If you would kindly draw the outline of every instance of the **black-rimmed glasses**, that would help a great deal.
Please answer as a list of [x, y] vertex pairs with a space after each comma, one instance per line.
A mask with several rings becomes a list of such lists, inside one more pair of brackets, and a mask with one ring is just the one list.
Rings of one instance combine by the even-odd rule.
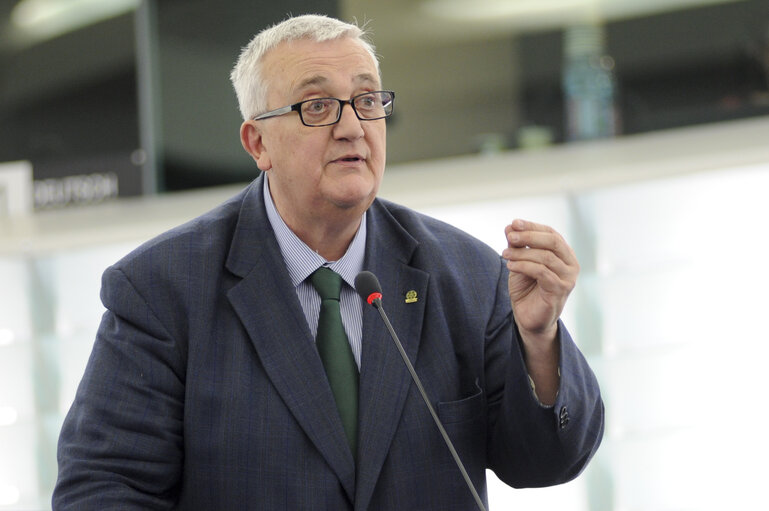
[[365, 121], [385, 118], [390, 116], [393, 111], [395, 93], [391, 91], [373, 91], [357, 95], [348, 100], [343, 100], [335, 98], [315, 98], [303, 101], [258, 115], [252, 120], [261, 120], [286, 114], [295, 111], [299, 113], [300, 119], [305, 126], [316, 127], [332, 125], [340, 121], [343, 104], [350, 104], [358, 119]]

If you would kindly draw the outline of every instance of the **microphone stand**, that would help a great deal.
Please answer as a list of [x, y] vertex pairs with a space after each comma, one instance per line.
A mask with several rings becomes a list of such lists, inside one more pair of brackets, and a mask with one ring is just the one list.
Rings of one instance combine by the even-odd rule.
[[434, 409], [413, 366], [410, 361], [383, 308], [380, 298], [375, 298], [370, 302], [379, 312], [399, 352], [431, 415], [443, 438], [468, 487], [472, 494], [478, 507], [482, 511], [487, 511], [473, 484], [461, 460]]

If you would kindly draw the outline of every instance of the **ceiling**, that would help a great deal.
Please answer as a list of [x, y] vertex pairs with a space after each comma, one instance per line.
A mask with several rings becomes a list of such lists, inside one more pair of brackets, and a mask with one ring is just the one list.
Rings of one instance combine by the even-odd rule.
[[[369, 23], [381, 61], [385, 84], [399, 92], [396, 109], [403, 113], [389, 132], [390, 145], [398, 148], [387, 155], [390, 161], [405, 161], [474, 152], [501, 138], [503, 146], [514, 145], [518, 130], [527, 121], [521, 107], [522, 72], [546, 74], [557, 82], [561, 66], [559, 48], [545, 50], [536, 47], [539, 42], [552, 45], [555, 39], [535, 39], [538, 34], [558, 32], [567, 27], [583, 24], [604, 24], [651, 18], [655, 15], [683, 13], [700, 7], [741, 4], [738, 0], [390, 0], [341, 0], [343, 17]], [[721, 34], [711, 26], [699, 26], [699, 19], [686, 25], [686, 16], [676, 17], [677, 27], [657, 27], [659, 35], [637, 30], [625, 55], [637, 61], [669, 61], [670, 67], [681, 66], [681, 61], [724, 50], [716, 48], [740, 29], [728, 27], [729, 35]], [[675, 36], [675, 32], [688, 35], [686, 41]], [[522, 47], [520, 42], [528, 39], [535, 42]], [[769, 35], [769, 19], [766, 30]]]
[[386, 2], [378, 0], [341, 0], [343, 17], [357, 19], [361, 21], [369, 20], [373, 23], [377, 44], [391, 46], [469, 40], [484, 40], [518, 35], [534, 31], [551, 30], [586, 22], [597, 23], [632, 18], [708, 5], [737, 2], [741, 0], [472, 0], [390, 0]]

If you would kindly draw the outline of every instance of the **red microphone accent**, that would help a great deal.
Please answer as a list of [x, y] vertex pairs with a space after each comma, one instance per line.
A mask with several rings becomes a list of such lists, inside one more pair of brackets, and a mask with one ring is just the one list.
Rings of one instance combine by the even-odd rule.
[[382, 294], [379, 292], [372, 292], [367, 298], [367, 304], [372, 305], [375, 300], [380, 299], [382, 298]]

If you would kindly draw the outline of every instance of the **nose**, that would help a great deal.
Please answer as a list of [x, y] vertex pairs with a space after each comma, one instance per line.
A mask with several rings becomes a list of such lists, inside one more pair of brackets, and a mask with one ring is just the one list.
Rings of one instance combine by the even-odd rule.
[[354, 140], [364, 136], [364, 132], [362, 122], [357, 116], [351, 105], [348, 103], [343, 103], [341, 107], [341, 116], [339, 122], [333, 126], [333, 131], [334, 137], [340, 139]]

